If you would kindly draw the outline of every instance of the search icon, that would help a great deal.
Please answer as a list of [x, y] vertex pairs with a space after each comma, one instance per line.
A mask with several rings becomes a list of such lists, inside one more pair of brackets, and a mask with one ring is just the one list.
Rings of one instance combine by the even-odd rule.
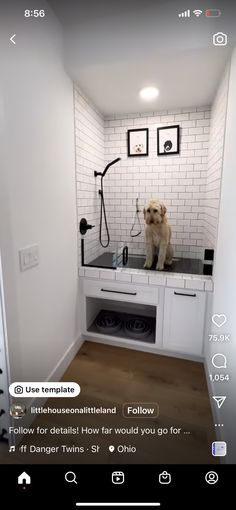
[[65, 480], [69, 483], [71, 483], [75, 482], [73, 483], [77, 484], [76, 477], [75, 473], [71, 471], [68, 471], [65, 475]]

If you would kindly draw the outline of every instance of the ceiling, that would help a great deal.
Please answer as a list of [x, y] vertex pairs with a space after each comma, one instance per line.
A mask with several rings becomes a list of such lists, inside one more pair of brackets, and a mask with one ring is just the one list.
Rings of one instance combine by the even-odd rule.
[[[235, 25], [236, 21], [236, 6], [226, 0], [217, 3], [222, 5], [222, 15], [218, 18], [206, 18], [203, 14], [198, 18], [192, 14], [191, 18], [179, 18], [178, 13], [186, 9], [186, 4], [176, 0], [65, 0], [48, 0], [63, 28], [65, 49], [65, 66], [69, 74], [104, 115], [164, 110], [173, 108], [209, 105], [213, 100], [219, 81], [236, 41]], [[145, 102], [139, 98], [139, 90], [143, 87], [152, 85], [158, 88], [160, 92], [158, 98], [151, 102]], [[228, 34], [228, 46], [212, 46], [212, 35], [221, 30]], [[198, 0], [197, 8], [204, 9], [216, 6], [210, 2], [206, 5]], [[196, 8], [196, 3], [189, 0], [187, 8]]]

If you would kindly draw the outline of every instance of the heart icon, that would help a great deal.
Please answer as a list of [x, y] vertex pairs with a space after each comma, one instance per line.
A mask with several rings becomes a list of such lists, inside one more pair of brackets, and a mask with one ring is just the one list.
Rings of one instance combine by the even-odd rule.
[[219, 328], [221, 327], [226, 323], [227, 319], [226, 315], [224, 314], [215, 314], [212, 316], [212, 320], [213, 324], [214, 324]]

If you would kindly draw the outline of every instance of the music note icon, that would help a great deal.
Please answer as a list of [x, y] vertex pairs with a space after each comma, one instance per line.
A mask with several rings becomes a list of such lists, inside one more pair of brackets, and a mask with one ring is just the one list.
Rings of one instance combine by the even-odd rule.
[[15, 452], [15, 446], [11, 446], [9, 449], [9, 453]]

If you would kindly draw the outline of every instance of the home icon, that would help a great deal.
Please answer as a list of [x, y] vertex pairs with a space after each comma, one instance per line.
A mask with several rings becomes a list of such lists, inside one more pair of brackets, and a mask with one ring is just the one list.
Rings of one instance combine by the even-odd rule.
[[24, 484], [22, 485], [30, 484], [31, 482], [31, 477], [25, 472], [23, 472], [20, 476], [19, 474], [18, 480], [18, 484]]

